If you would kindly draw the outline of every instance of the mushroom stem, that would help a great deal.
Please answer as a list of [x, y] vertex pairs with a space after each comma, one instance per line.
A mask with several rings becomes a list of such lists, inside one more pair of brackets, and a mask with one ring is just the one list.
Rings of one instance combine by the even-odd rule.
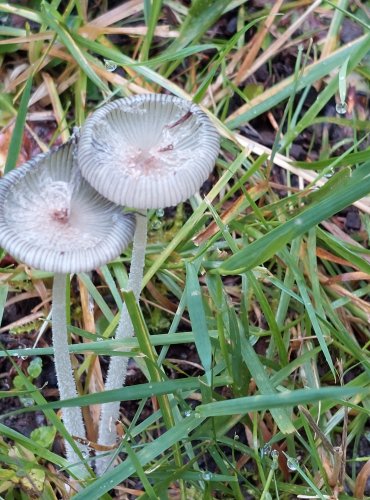
[[[66, 314], [66, 285], [67, 275], [56, 273], [54, 277], [52, 297], [52, 335], [54, 354], [54, 359], [56, 374], [60, 396], [60, 400], [74, 398], [78, 397], [68, 346]], [[81, 410], [78, 406], [62, 409], [63, 422], [66, 429], [70, 435], [80, 437], [84, 439], [86, 436]], [[65, 442], [67, 460], [72, 464], [81, 462], [81, 459], [68, 442]], [[83, 467], [72, 468], [76, 474], [86, 477], [88, 471]], [[86, 447], [78, 445], [81, 451], [86, 451]]]
[[[141, 292], [147, 237], [147, 216], [145, 212], [136, 214], [136, 227], [134, 236], [132, 257], [128, 282], [128, 289], [133, 291], [137, 302]], [[99, 444], [112, 445], [116, 442], [117, 433], [116, 435], [115, 423], [119, 416], [119, 412], [120, 402], [112, 402], [102, 405], [102, 412], [99, 429]], [[105, 384], [105, 390], [110, 390], [122, 387], [125, 383], [128, 362], [128, 358], [112, 357], [110, 363]], [[120, 339], [134, 336], [134, 330], [126, 305], [123, 303], [121, 317], [116, 332], [115, 338]], [[107, 463], [103, 460], [97, 461], [97, 471], [102, 473], [102, 469], [106, 467]]]

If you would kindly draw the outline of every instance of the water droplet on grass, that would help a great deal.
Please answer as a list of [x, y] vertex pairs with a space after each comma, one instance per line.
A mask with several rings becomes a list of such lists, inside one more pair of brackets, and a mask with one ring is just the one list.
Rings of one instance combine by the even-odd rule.
[[272, 462], [272, 470], [276, 470], [278, 468], [278, 464], [279, 452], [278, 450], [272, 450], [271, 454]]
[[287, 466], [289, 470], [293, 471], [297, 470], [298, 466], [298, 461], [295, 459], [291, 457], [287, 457]]
[[163, 217], [164, 215], [164, 209], [162, 208], [160, 208], [156, 210], [156, 216], [159, 217]]
[[341, 102], [336, 104], [336, 112], [339, 114], [345, 114], [347, 110], [347, 104], [345, 102]]
[[186, 417], [189, 417], [191, 414], [191, 410], [187, 410], [184, 412], [184, 416]]
[[271, 451], [271, 445], [269, 444], [265, 444], [267, 445], [264, 445], [260, 452], [261, 456], [261, 458], [265, 456], [266, 456], [270, 455]]
[[203, 480], [208, 481], [210, 481], [212, 478], [212, 473], [211, 473], [207, 471], [205, 471], [202, 475]]
[[117, 65], [114, 61], [105, 59], [104, 62], [106, 71], [113, 72], [117, 69]]

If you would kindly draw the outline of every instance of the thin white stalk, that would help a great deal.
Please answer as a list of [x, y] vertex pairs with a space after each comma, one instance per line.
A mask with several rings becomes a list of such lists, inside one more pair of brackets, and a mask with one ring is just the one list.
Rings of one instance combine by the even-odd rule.
[[[56, 374], [60, 396], [60, 400], [74, 398], [78, 396], [68, 347], [68, 342], [66, 316], [66, 286], [67, 274], [55, 274], [53, 283], [52, 302], [52, 336], [54, 352], [54, 359]], [[65, 428], [71, 435], [80, 437], [84, 439], [86, 436], [82, 415], [81, 408], [78, 407], [62, 408], [62, 415]], [[80, 458], [68, 442], [65, 443], [67, 460], [72, 464], [81, 462]], [[80, 477], [86, 477], [87, 473], [85, 466], [77, 466], [70, 469]], [[82, 452], [86, 452], [86, 446], [78, 445]]]
[[[142, 284], [147, 237], [147, 215], [138, 213], [136, 217], [136, 226], [133, 244], [133, 250], [128, 283], [128, 290], [132, 290], [138, 302]], [[116, 441], [117, 436], [116, 431], [115, 424], [119, 416], [120, 402], [113, 402], [102, 405], [102, 412], [99, 430], [99, 444], [108, 445], [113, 445]], [[116, 357], [112, 357], [110, 363], [105, 385], [105, 390], [110, 390], [120, 388], [124, 385], [127, 372], [128, 358]], [[116, 332], [115, 338], [120, 339], [134, 336], [134, 330], [126, 305], [123, 304], [121, 316]], [[96, 464], [98, 473], [100, 473], [107, 467], [107, 460], [98, 459]]]

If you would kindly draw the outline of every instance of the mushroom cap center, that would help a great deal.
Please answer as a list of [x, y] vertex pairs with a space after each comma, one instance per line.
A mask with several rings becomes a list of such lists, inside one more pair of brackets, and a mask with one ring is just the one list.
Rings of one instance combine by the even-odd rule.
[[43, 198], [47, 208], [49, 217], [51, 222], [55, 222], [64, 225], [68, 224], [70, 216], [72, 191], [71, 186], [67, 182], [59, 181], [55, 181], [47, 185], [42, 193], [40, 193]]

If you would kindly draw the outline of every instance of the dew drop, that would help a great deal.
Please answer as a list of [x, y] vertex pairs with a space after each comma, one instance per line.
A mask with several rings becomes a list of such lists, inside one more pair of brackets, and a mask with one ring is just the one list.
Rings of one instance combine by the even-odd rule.
[[238, 441], [240, 439], [239, 435], [235, 434], [234, 436], [234, 440]]
[[210, 481], [212, 478], [212, 474], [210, 472], [206, 471], [202, 474], [202, 477], [205, 482], [206, 481]]
[[23, 355], [21, 356], [20, 356], [22, 360], [27, 360], [28, 358], [28, 356], [27, 355]]
[[264, 445], [260, 452], [261, 456], [262, 457], [270, 455], [271, 451], [271, 445], [269, 444], [265, 444], [267, 445]]
[[164, 209], [162, 208], [160, 208], [156, 210], [156, 216], [159, 217], [163, 217], [164, 215]]
[[278, 450], [272, 450], [271, 454], [272, 462], [272, 467], [271, 465], [272, 470], [276, 470], [278, 468], [278, 464], [279, 452]]
[[339, 114], [345, 114], [347, 110], [347, 104], [345, 102], [341, 102], [336, 104], [336, 112]]
[[201, 418], [201, 414], [199, 412], [195, 411], [194, 415], [196, 419], [200, 419]]
[[104, 62], [106, 71], [113, 72], [117, 69], [117, 65], [114, 61], [105, 59]]
[[364, 435], [366, 439], [370, 442], [370, 430], [366, 431]]
[[287, 457], [287, 466], [289, 470], [293, 471], [297, 470], [298, 466], [298, 464], [297, 460], [291, 457]]
[[187, 417], [191, 416], [191, 410], [187, 410], [184, 412], [184, 416]]
[[155, 221], [153, 221], [151, 225], [151, 229], [156, 230], [160, 229], [162, 225], [161, 221], [157, 220]]

